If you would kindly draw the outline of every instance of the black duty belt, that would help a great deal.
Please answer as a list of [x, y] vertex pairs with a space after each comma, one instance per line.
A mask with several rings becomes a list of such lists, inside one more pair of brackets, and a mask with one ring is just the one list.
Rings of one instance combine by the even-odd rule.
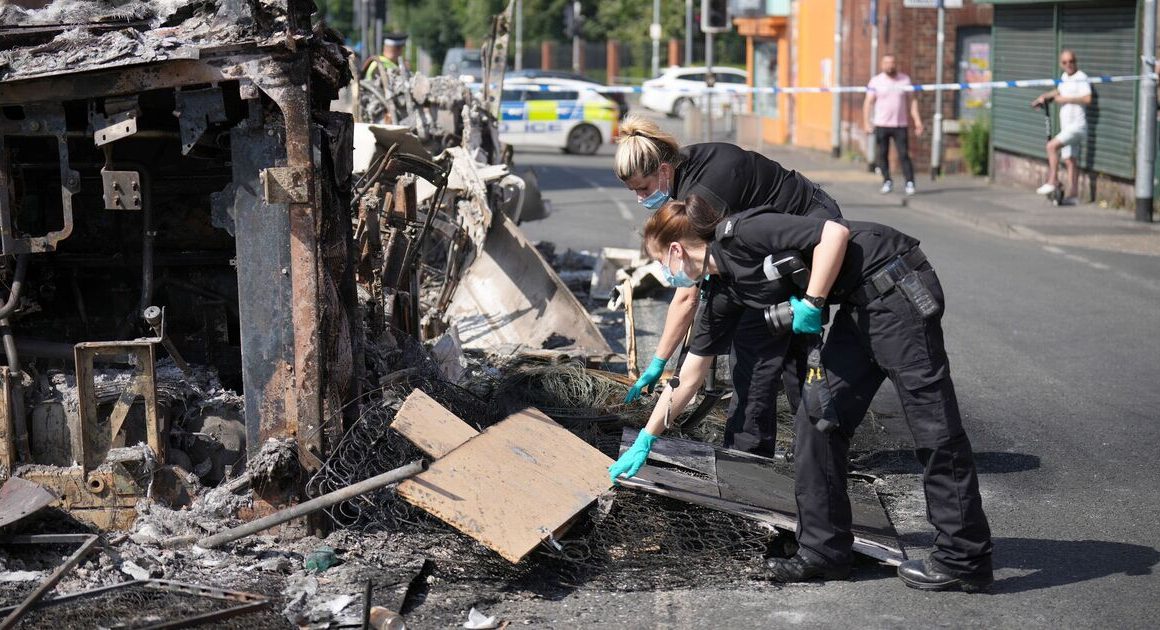
[[917, 246], [903, 254], [893, 259], [880, 270], [874, 273], [867, 282], [851, 293], [847, 301], [860, 306], [866, 305], [892, 289], [902, 277], [918, 269], [927, 259], [923, 251]]

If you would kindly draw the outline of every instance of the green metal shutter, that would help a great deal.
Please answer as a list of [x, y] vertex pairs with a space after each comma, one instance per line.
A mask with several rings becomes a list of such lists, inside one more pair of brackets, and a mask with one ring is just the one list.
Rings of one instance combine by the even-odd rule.
[[[1090, 76], [1103, 75], [1129, 75], [1137, 72], [1136, 31], [1136, 7], [1134, 1], [1120, 2], [1106, 1], [1097, 6], [1060, 6], [1060, 47], [1072, 49], [1077, 56], [1080, 68]], [[1135, 152], [1126, 148], [1135, 146], [1137, 83], [1093, 84], [1093, 104], [1087, 109], [1088, 137], [1079, 161], [1083, 168], [1126, 178], [1134, 177]]]
[[[1059, 75], [1055, 29], [1055, 7], [1050, 5], [1028, 6], [995, 6], [993, 28], [993, 77], [998, 81], [1055, 77]], [[1042, 111], [1031, 109], [1030, 103], [1036, 96], [1050, 88], [1003, 88], [992, 91], [993, 146], [998, 150], [1043, 158], [1046, 133]]]

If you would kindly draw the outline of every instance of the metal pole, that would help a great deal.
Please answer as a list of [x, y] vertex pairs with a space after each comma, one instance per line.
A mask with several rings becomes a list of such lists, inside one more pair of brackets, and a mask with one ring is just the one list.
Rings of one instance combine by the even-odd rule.
[[693, 0], [686, 0], [685, 4], [686, 8], [685, 21], [685, 40], [684, 63], [685, 67], [693, 65], [693, 42], [694, 38], [693, 9]]
[[514, 68], [517, 71], [522, 70], [523, 44], [523, 0], [516, 0], [515, 11], [515, 45]]
[[[932, 180], [938, 177], [941, 173], [941, 165], [943, 134], [943, 99], [941, 87], [935, 89], [935, 109], [932, 122], [933, 132], [931, 151], [931, 174]], [[935, 83], [941, 85], [943, 81], [943, 72], [945, 40], [945, 13], [944, 0], [938, 0], [937, 10], [938, 14], [937, 18], [936, 57], [936, 74]]]
[[652, 45], [651, 72], [651, 76], [655, 77], [659, 75], [660, 63], [660, 40], [661, 36], [660, 13], [660, 0], [653, 0], [653, 16], [652, 23], [650, 27], [650, 36]]
[[[874, 77], [877, 72], [877, 68], [879, 44], [878, 0], [871, 0], [870, 11], [870, 23], [871, 27], [870, 44], [870, 77]], [[874, 172], [876, 168], [876, 134], [872, 132], [868, 135], [867, 148], [868, 171]]]
[[[578, 25], [573, 36], [572, 49], [572, 67], [574, 73], [581, 73], [580, 57], [581, 51], [581, 43]], [[581, 11], [582, 9], [580, 0], [574, 0], [573, 5], [573, 13], [577, 26], [581, 19]]]
[[[842, 48], [842, 35], [844, 4], [843, 0], [837, 0], [834, 33], [834, 47], [833, 66], [831, 75], [832, 79], [832, 86], [841, 86]], [[835, 92], [832, 96], [831, 141], [831, 152], [833, 157], [840, 157], [841, 153], [841, 98], [839, 93]]]
[[[713, 137], [712, 126], [712, 90], [714, 83], [712, 69], [714, 57], [713, 52], [713, 46], [714, 34], [710, 32], [705, 32], [705, 50], [707, 87], [710, 88], [705, 92], [704, 105], [704, 142], [712, 142]], [[703, 21], [706, 16], [702, 16]]]
[[200, 540], [196, 545], [204, 549], [211, 549], [270, 528], [311, 513], [337, 504], [368, 492], [373, 491], [415, 475], [425, 470], [428, 466], [423, 459], [387, 472], [264, 517]]
[[1142, 73], [1147, 76], [1139, 82], [1139, 112], [1137, 138], [1136, 180], [1135, 184], [1136, 204], [1135, 219], [1141, 222], [1151, 222], [1153, 218], [1154, 177], [1156, 144], [1156, 114], [1157, 110], [1155, 69], [1156, 37], [1156, 0], [1143, 0], [1144, 21], [1141, 45]]
[[370, 59], [372, 55], [369, 30], [370, 26], [369, 13], [369, 0], [361, 0], [358, 4], [360, 9], [359, 16], [359, 28], [361, 40], [363, 60]]

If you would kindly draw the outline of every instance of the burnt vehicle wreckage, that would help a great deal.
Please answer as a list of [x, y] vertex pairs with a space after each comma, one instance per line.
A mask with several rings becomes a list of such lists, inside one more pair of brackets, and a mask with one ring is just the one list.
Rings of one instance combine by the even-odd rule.
[[[290, 0], [166, 2], [29, 2], [0, 6], [0, 250], [7, 296], [0, 305], [0, 469], [7, 480], [0, 494], [0, 573], [20, 575], [35, 588], [0, 589], [9, 605], [0, 627], [86, 623], [140, 627], [215, 622], [246, 613], [249, 626], [334, 624], [374, 609], [363, 569], [376, 575], [375, 601], [394, 611], [414, 605], [414, 590], [435, 580], [488, 578], [523, 585], [592, 583], [616, 589], [689, 584], [691, 579], [745, 580], [757, 573], [751, 561], [779, 544], [794, 525], [792, 483], [788, 464], [710, 447], [724, 420], [710, 402], [683, 418], [630, 491], [610, 492], [606, 467], [648, 417], [646, 406], [621, 403], [631, 380], [596, 368], [620, 361], [635, 369], [631, 289], [643, 274], [617, 273], [627, 308], [627, 360], [615, 353], [587, 310], [517, 225], [546, 214], [533, 171], [518, 172], [496, 126], [512, 8], [494, 18], [481, 91], [450, 77], [429, 77], [393, 67], [354, 80], [353, 62], [339, 35], [312, 21], [313, 3]], [[872, 487], [860, 498], [859, 551], [890, 564], [905, 557]], [[322, 586], [300, 566], [328, 569], [316, 535], [346, 550], [344, 577]], [[45, 509], [68, 513], [68, 529], [28, 516]], [[509, 486], [496, 466], [526, 466], [521, 482]], [[177, 612], [159, 619], [130, 612], [145, 603]], [[606, 297], [613, 273], [598, 267], [591, 283]], [[53, 547], [56, 563], [30, 559], [28, 548]], [[537, 450], [545, 440], [568, 445], [569, 458]], [[331, 109], [340, 96], [352, 103], [353, 114]]]

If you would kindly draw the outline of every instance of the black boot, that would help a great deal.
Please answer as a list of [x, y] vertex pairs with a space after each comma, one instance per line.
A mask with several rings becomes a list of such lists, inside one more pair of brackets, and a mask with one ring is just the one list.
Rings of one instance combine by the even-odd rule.
[[984, 591], [993, 583], [993, 576], [989, 571], [985, 574], [970, 576], [954, 576], [935, 566], [930, 566], [922, 560], [908, 560], [900, 565], [898, 569], [898, 577], [909, 587], [921, 590], [936, 591], [948, 590], [957, 588], [969, 593]]
[[849, 565], [835, 565], [806, 559], [800, 553], [790, 558], [768, 558], [765, 563], [772, 580], [783, 583], [808, 581], [817, 578], [828, 580], [844, 580], [849, 577], [850, 569]]

